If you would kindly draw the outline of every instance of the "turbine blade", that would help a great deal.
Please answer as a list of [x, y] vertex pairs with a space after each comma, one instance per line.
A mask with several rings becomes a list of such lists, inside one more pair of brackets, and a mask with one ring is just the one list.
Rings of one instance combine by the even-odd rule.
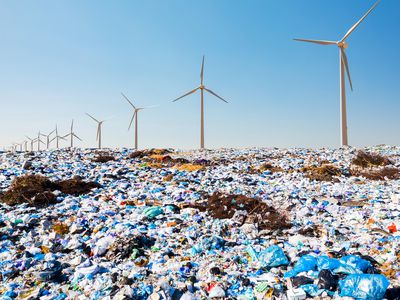
[[87, 115], [91, 118], [96, 122], [99, 123], [99, 121], [89, 114], [87, 112], [86, 115]]
[[121, 94], [128, 102], [135, 110], [136, 108], [132, 102], [131, 102], [127, 96], [125, 96], [121, 91]]
[[129, 131], [133, 122], [135, 116], [137, 112], [135, 109], [135, 112], [133, 114], [129, 124], [128, 131]]
[[347, 75], [350, 85], [351, 90], [353, 91], [352, 81], [351, 78], [349, 69], [347, 56], [344, 49], [340, 48], [340, 50], [342, 54], [342, 64], [344, 65]]
[[353, 25], [345, 35], [342, 40], [343, 41], [345, 41], [351, 34], [360, 24], [372, 11], [379, 3], [382, 0], [378, 0], [367, 12], [357, 23]]
[[71, 129], [71, 133], [73, 131], [73, 127], [74, 121], [72, 118]]
[[195, 92], [200, 88], [198, 87], [194, 89], [193, 90], [179, 97], [172, 101], [173, 102], [177, 101]]
[[77, 138], [77, 139], [81, 141], [83, 140], [79, 137], [74, 133], [73, 132], [73, 136]]
[[227, 101], [212, 91], [206, 88], [203, 89], [205, 90], [221, 100], [227, 103], [229, 103]]
[[204, 60], [205, 56], [203, 55], [201, 70], [200, 78], [201, 80], [201, 85], [203, 85], [204, 71]]
[[319, 40], [302, 39], [295, 38], [294, 40], [297, 41], [313, 43], [323, 45], [336, 45], [337, 43], [333, 41]]

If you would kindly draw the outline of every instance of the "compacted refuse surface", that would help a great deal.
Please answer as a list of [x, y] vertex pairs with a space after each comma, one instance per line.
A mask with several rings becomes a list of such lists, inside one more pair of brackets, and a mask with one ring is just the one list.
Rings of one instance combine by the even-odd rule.
[[22, 153], [0, 153], [0, 299], [291, 299], [400, 299], [400, 148], [381, 145], [363, 149], [289, 149], [267, 148], [184, 151], [161, 149], [134, 151], [126, 149], [105, 149], [101, 151], [78, 149]]

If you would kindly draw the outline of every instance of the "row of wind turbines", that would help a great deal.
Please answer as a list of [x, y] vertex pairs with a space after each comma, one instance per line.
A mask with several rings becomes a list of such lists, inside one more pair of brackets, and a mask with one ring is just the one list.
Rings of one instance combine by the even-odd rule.
[[[348, 146], [347, 114], [346, 105], [346, 74], [348, 79], [351, 90], [353, 90], [353, 86], [350, 74], [348, 61], [346, 53], [348, 46], [347, 40], [353, 32], [361, 23], [375, 8], [381, 0], [378, 0], [347, 32], [339, 41], [304, 39], [295, 38], [294, 40], [302, 42], [313, 43], [320, 45], [336, 45], [339, 49], [340, 83], [340, 133], [342, 146]], [[172, 101], [175, 102], [200, 90], [200, 148], [204, 150], [204, 93], [206, 92], [210, 94], [223, 102], [228, 103], [226, 100], [208, 88], [204, 84], [204, 57], [203, 55], [200, 74], [200, 85]], [[58, 149], [60, 140], [65, 140], [69, 135], [70, 139], [70, 146], [72, 149], [74, 137], [81, 140], [73, 131], [73, 120], [72, 122], [70, 132], [66, 135], [59, 137], [57, 127], [49, 135], [45, 135], [39, 132], [36, 138], [26, 137], [29, 139], [32, 151], [35, 143], [37, 144], [37, 150], [40, 151], [40, 144], [45, 144], [48, 149], [52, 141], [56, 140], [56, 146]], [[130, 120], [128, 129], [129, 131], [135, 119], [135, 128], [134, 137], [135, 149], [138, 149], [138, 115], [139, 111], [152, 107], [136, 107], [130, 99], [121, 92], [122, 97], [129, 103], [133, 110], [133, 114]], [[98, 148], [102, 148], [102, 126], [105, 120], [99, 120], [87, 113], [85, 114], [97, 123], [96, 140], [98, 143]], [[20, 144], [14, 143], [12, 146], [12, 150], [16, 151], [18, 146], [22, 152], [23, 144], [26, 152], [28, 140]], [[46, 137], [46, 144], [39, 138]], [[54, 137], [50, 138], [48, 137], [54, 133]]]

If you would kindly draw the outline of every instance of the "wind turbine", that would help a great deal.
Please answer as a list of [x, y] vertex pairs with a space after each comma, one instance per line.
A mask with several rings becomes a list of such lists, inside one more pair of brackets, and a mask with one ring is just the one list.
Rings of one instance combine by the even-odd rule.
[[24, 146], [24, 151], [27, 152], [27, 145], [28, 141], [24, 140], [23, 142]]
[[33, 151], [33, 146], [36, 140], [35, 138], [33, 139], [27, 136], [25, 136], [30, 142], [30, 151]]
[[56, 149], [59, 149], [59, 140], [62, 139], [60, 140], [65, 140], [65, 138], [61, 136], [59, 136], [58, 132], [58, 128], [56, 124], [55, 133], [56, 134], [54, 138], [50, 140], [50, 144], [53, 140], [56, 140]]
[[87, 112], [86, 115], [87, 115], [92, 119], [98, 124], [97, 127], [96, 141], [98, 141], [98, 147], [100, 150], [101, 146], [101, 127], [104, 121], [105, 120], [99, 121], [89, 114]]
[[40, 143], [45, 144], [40, 138], [42, 136], [47, 136], [43, 134], [39, 131], [38, 134], [38, 136], [36, 140], [37, 144], [37, 151], [40, 151]]
[[50, 146], [50, 144], [53, 139], [50, 140], [50, 136], [56, 131], [55, 129], [48, 134], [49, 135], [44, 135], [46, 138], [46, 149], [48, 150]]
[[177, 99], [173, 100], [173, 102], [177, 101], [189, 95], [194, 93], [198, 90], [200, 90], [201, 109], [200, 118], [201, 127], [200, 140], [200, 148], [204, 150], [204, 90], [221, 100], [227, 103], [229, 103], [227, 101], [208, 88], [206, 88], [203, 82], [204, 76], [204, 54], [203, 56], [200, 77], [200, 86], [177, 98]]
[[[133, 108], [134, 111], [131, 119], [129, 125], [128, 130], [130, 130], [132, 123], [134, 119], [135, 118], [135, 148], [137, 151], [138, 147], [138, 112], [141, 110], [154, 107], [155, 106], [141, 107], [136, 107], [128, 98], [128, 97], [121, 92], [121, 94]], [[135, 117], [136, 116], [136, 119]]]
[[352, 33], [360, 24], [372, 11], [379, 3], [382, 0], [379, 0], [374, 4], [360, 20], [351, 27], [341, 40], [337, 41], [318, 40], [302, 39], [293, 39], [297, 41], [313, 43], [321, 45], [336, 45], [339, 47], [340, 63], [340, 108], [341, 130], [341, 146], [348, 146], [347, 121], [346, 101], [345, 82], [345, 72], [346, 72], [349, 82], [351, 90], [353, 90], [353, 88], [349, 69], [348, 60], [345, 51], [348, 47], [347, 39]]
[[71, 127], [70, 129], [70, 133], [64, 136], [63, 138], [65, 138], [69, 136], [70, 136], [70, 148], [73, 148], [73, 139], [74, 137], [80, 140], [81, 141], [83, 140], [77, 136], [74, 132], [73, 130], [74, 120], [72, 119]]

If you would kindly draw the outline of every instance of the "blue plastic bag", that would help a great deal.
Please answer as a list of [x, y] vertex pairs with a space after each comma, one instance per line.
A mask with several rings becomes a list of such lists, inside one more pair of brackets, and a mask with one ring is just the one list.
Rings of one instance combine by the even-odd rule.
[[317, 266], [319, 271], [323, 270], [324, 269], [333, 270], [339, 267], [341, 263], [340, 262], [338, 259], [331, 258], [325, 255], [324, 255], [317, 258]]
[[289, 261], [282, 249], [278, 246], [274, 245], [262, 251], [258, 254], [258, 258], [261, 263], [262, 267], [275, 267], [289, 264]]
[[387, 289], [390, 284], [389, 280], [383, 275], [379, 274], [355, 274], [347, 276], [345, 279], [339, 281], [340, 296], [345, 298], [345, 296], [354, 298], [358, 300], [379, 300], [384, 298]]
[[317, 266], [317, 261], [315, 257], [311, 255], [304, 255], [297, 261], [293, 269], [289, 271], [284, 274], [284, 277], [287, 278], [293, 277], [302, 272], [306, 272], [311, 270], [315, 270]]
[[341, 258], [340, 261], [346, 264], [358, 269], [363, 272], [367, 269], [367, 268], [372, 266], [370, 262], [361, 258], [361, 257], [354, 255], [348, 255]]

